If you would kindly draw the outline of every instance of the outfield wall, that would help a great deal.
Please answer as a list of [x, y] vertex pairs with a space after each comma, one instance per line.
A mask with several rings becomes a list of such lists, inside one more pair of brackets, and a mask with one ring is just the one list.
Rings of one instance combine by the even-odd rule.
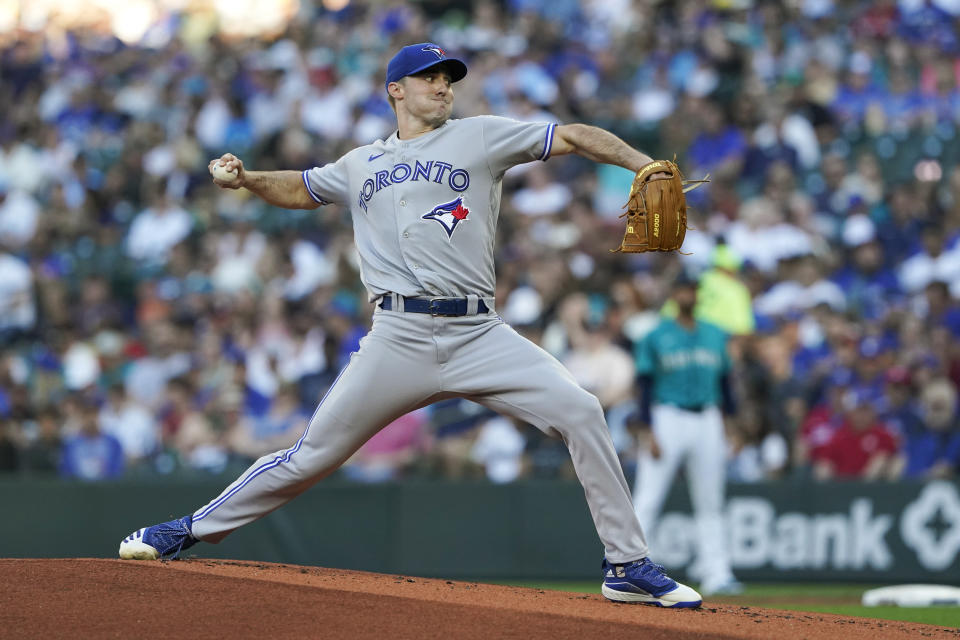
[[[187, 554], [360, 569], [391, 573], [486, 579], [597, 578], [602, 554], [579, 484], [533, 481], [500, 487], [482, 483], [414, 482], [384, 485], [359, 485], [325, 481], [279, 511], [230, 535], [222, 544], [197, 546]], [[892, 582], [911, 581], [960, 583], [960, 484], [940, 481], [927, 484], [808, 484], [744, 485], [730, 487], [727, 512], [731, 553], [737, 574], [745, 580], [818, 580]], [[139, 526], [183, 515], [208, 501], [234, 478], [208, 478], [88, 484], [43, 480], [0, 479], [0, 557], [112, 557], [122, 537]], [[678, 574], [694, 559], [695, 527], [682, 485], [671, 494], [664, 514], [649, 538], [656, 558]]]

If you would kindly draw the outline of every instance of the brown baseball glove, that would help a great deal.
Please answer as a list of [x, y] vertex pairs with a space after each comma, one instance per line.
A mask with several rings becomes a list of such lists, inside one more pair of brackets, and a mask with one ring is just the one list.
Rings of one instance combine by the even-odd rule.
[[626, 212], [619, 217], [627, 217], [626, 231], [620, 247], [610, 251], [619, 252], [675, 251], [681, 248], [687, 228], [687, 210], [685, 193], [709, 180], [709, 175], [701, 180], [686, 180], [675, 162], [667, 160], [659, 160], [644, 165], [637, 173], [632, 184]]

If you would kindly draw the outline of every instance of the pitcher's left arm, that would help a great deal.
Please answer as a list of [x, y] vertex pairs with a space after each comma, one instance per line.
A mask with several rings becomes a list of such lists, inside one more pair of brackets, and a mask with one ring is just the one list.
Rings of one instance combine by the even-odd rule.
[[551, 155], [561, 155], [574, 153], [596, 162], [616, 165], [635, 172], [639, 171], [644, 165], [653, 162], [653, 158], [633, 148], [614, 134], [599, 127], [582, 124], [568, 124], [557, 127]]

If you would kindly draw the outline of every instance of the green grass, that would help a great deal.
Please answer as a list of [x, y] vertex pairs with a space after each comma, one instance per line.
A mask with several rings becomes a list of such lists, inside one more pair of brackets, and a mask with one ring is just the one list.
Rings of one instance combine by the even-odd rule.
[[[919, 607], [915, 608], [887, 607], [864, 607], [858, 604], [864, 590], [882, 585], [858, 584], [748, 584], [744, 594], [737, 596], [726, 596], [708, 599], [708, 603], [729, 604], [798, 611], [830, 613], [841, 615], [903, 621], [951, 627], [960, 627], [960, 607]], [[600, 592], [600, 581], [513, 581], [510, 585], [534, 588], [596, 594]]]

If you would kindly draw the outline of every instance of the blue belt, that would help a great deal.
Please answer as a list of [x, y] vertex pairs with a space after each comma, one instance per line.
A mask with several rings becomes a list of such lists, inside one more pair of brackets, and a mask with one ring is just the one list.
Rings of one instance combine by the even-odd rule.
[[701, 413], [707, 409], [711, 408], [715, 405], [709, 404], [700, 404], [696, 405], [687, 405], [689, 406], [674, 405], [678, 408], [684, 411], [696, 413]]
[[[426, 298], [404, 297], [403, 311], [408, 312], [428, 314], [436, 316], [467, 316], [468, 299], [464, 298]], [[392, 310], [392, 296], [383, 296], [380, 305], [381, 309], [388, 311]], [[477, 314], [486, 314], [489, 310], [483, 300], [479, 298], [477, 308]]]

